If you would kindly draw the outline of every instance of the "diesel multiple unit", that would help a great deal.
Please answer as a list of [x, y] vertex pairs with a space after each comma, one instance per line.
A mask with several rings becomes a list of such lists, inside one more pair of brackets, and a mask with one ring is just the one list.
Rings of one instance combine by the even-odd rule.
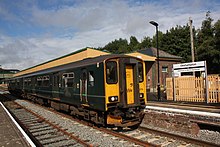
[[37, 102], [51, 107], [57, 110], [60, 110], [68, 112], [73, 115], [93, 122], [99, 125], [109, 126], [124, 127], [128, 126], [129, 127], [137, 126], [141, 122], [143, 110], [146, 103], [146, 88], [145, 67], [144, 63], [141, 59], [124, 55], [106, 55], [93, 58], [88, 58], [83, 60], [62, 65], [15, 77], [9, 81], [9, 91], [13, 94], [19, 95], [25, 98], [31, 99]]

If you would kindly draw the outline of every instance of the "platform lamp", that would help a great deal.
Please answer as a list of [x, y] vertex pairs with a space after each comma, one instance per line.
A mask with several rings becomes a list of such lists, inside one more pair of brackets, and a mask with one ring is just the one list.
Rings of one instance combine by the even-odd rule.
[[158, 97], [158, 101], [160, 101], [160, 97], [161, 99], [160, 94], [160, 76], [159, 61], [159, 56], [158, 41], [158, 23], [154, 21], [152, 21], [148, 22], [156, 27], [156, 41], [157, 55], [157, 59], [158, 73], [158, 82], [157, 87]]

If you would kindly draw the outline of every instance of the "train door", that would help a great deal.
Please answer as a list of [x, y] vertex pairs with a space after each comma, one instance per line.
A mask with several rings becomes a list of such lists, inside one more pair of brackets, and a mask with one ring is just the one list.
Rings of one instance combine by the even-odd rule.
[[88, 81], [87, 80], [88, 74], [86, 69], [82, 69], [81, 71], [80, 80], [80, 98], [81, 104], [88, 104], [87, 94], [88, 92], [88, 88], [87, 90], [88, 85]]
[[52, 89], [53, 93], [52, 91], [52, 97], [55, 98], [59, 98], [60, 97], [59, 92], [59, 88], [61, 87], [59, 73], [55, 73], [54, 75], [53, 73], [53, 80]]
[[134, 59], [122, 58], [120, 60], [119, 70], [120, 69], [119, 83], [120, 87], [120, 102], [124, 107], [128, 107], [131, 105], [139, 105], [140, 103], [139, 99], [139, 95], [138, 74], [138, 61]]
[[126, 76], [126, 82], [125, 80], [126, 84], [126, 90], [127, 104], [129, 104], [129, 105], [134, 103], [134, 96], [135, 98], [134, 93], [134, 72], [133, 74], [134, 70], [132, 65], [126, 65], [126, 70], [125, 68]]

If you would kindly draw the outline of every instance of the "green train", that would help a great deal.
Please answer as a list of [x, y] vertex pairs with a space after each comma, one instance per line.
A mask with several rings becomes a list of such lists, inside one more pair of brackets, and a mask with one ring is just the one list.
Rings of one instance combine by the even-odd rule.
[[137, 126], [141, 122], [143, 115], [143, 109], [145, 108], [146, 100], [146, 86], [145, 67], [144, 63], [141, 59], [124, 55], [104, 55], [98, 57], [86, 59], [35, 72], [12, 78], [9, 82], [8, 88], [10, 93], [20, 96], [51, 107], [57, 110], [65, 111], [73, 115], [95, 123], [99, 125], [117, 127], [132, 127]]

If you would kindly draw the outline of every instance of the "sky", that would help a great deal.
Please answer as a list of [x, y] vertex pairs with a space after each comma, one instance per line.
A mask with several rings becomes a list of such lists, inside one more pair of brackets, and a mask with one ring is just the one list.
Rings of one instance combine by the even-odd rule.
[[211, 11], [211, 16], [214, 20], [213, 23], [220, 19], [220, 0], [0, 0], [0, 62], [1, 68], [8, 69], [17, 69], [22, 70], [30, 67], [67, 54], [86, 47], [91, 47], [95, 48], [104, 46], [108, 43], [116, 39], [123, 38], [129, 40], [130, 36], [135, 36], [139, 42], [146, 36], [152, 37], [155, 33], [155, 27], [148, 22], [155, 21], [159, 24], [159, 30], [165, 33], [169, 29], [178, 25], [187, 25], [190, 16], [193, 21], [193, 25], [196, 29], [200, 28], [203, 20], [205, 20], [205, 15], [207, 11]]

